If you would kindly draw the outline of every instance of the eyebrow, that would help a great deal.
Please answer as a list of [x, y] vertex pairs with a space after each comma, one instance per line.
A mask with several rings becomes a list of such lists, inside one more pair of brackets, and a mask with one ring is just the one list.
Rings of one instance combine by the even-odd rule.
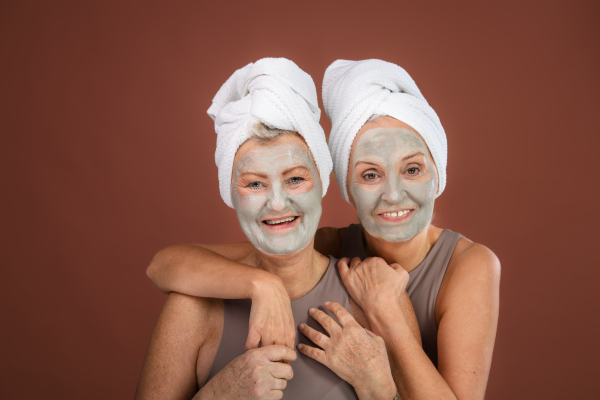
[[401, 161], [405, 161], [419, 155], [424, 155], [424, 153], [420, 151], [419, 151], [412, 154], [410, 154], [402, 158]]
[[264, 179], [268, 179], [268, 175], [262, 173], [247, 171], [245, 171], [240, 174], [240, 177], [242, 177], [246, 175], [252, 175], [260, 177]]
[[365, 164], [373, 166], [378, 166], [380, 165], [374, 162], [366, 161], [364, 161], [360, 160], [362, 161], [357, 161], [356, 164], [357, 165], [361, 164]]
[[303, 169], [307, 171], [307, 172], [311, 172], [310, 171], [305, 165], [299, 164], [300, 165], [296, 165], [289, 167], [283, 171], [282, 172], [282, 173], [280, 174], [285, 175], [296, 169]]

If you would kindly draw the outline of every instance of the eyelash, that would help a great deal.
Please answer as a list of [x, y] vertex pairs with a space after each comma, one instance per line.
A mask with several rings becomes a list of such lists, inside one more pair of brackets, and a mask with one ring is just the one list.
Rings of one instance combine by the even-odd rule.
[[[246, 187], [251, 190], [256, 190], [260, 189], [260, 188], [265, 186], [262, 182], [256, 181], [252, 182], [250, 182]], [[253, 184], [259, 184], [259, 186], [253, 186]]]
[[[291, 185], [295, 186], [299, 185], [305, 181], [305, 179], [301, 177], [293, 177], [288, 180], [288, 181]], [[296, 179], [299, 180], [295, 182], [292, 180]]]
[[411, 175], [414, 175], [414, 173], [412, 174], [408, 172], [411, 170], [418, 170], [420, 173], [421, 169], [418, 167], [412, 167], [408, 169], [405, 171]]
[[[368, 180], [373, 180], [377, 179], [377, 178], [379, 175], [375, 173], [371, 172], [369, 173], [367, 173], [363, 175], [363, 179]], [[370, 175], [374, 175], [374, 178], [368, 178], [366, 177]]]

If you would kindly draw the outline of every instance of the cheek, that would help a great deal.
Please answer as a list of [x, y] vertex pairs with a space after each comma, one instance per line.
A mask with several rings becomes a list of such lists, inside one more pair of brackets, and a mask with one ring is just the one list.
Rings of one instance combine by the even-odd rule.
[[374, 208], [378, 203], [379, 199], [381, 195], [379, 188], [377, 188], [370, 190], [365, 190], [361, 188], [354, 186], [352, 190], [352, 193], [356, 209], [360, 211], [361, 210], [366, 210]]
[[262, 196], [250, 195], [243, 196], [237, 195], [234, 204], [234, 206], [238, 214], [246, 217], [250, 217], [254, 216], [259, 213], [262, 209], [266, 201], [266, 196]]
[[433, 201], [435, 199], [436, 183], [435, 179], [430, 179], [429, 181], [423, 182], [406, 183], [406, 188], [413, 198], [423, 204]]

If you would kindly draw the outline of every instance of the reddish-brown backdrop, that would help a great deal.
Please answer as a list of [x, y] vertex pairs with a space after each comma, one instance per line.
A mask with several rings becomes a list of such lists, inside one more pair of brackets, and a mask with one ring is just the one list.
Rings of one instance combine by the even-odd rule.
[[[598, 167], [600, 91], [600, 7], [597, 1], [555, 1], [323, 2], [61, 1], [5, 1], [0, 4], [0, 81], [2, 290], [0, 393], [1, 399], [131, 399], [154, 320], [165, 297], [145, 277], [145, 268], [156, 250], [180, 242], [210, 243], [243, 239], [234, 214], [220, 199], [213, 155], [216, 137], [206, 111], [216, 91], [234, 70], [265, 56], [288, 57], [313, 76], [319, 91], [325, 68], [336, 59], [382, 58], [405, 67], [441, 118], [449, 141], [448, 187], [436, 204], [435, 221], [493, 249], [502, 261], [501, 310], [498, 334], [486, 399], [600, 399], [597, 360], [599, 356], [598, 287]], [[334, 183], [325, 199], [322, 226], [343, 226], [355, 220], [355, 211], [343, 202]], [[327, 133], [331, 125], [323, 113], [321, 121]]]

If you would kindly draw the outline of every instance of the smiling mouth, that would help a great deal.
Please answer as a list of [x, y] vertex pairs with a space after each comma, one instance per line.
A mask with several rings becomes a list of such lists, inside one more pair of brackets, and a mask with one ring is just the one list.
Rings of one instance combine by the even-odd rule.
[[394, 222], [402, 221], [407, 219], [413, 214], [414, 210], [415, 209], [403, 209], [405, 210], [400, 210], [388, 212], [386, 212], [378, 214], [378, 216], [387, 221]]
[[287, 228], [293, 226], [300, 218], [300, 216], [291, 216], [289, 217], [280, 218], [274, 219], [267, 219], [262, 221], [262, 224], [271, 229], [276, 229], [278, 230]]

